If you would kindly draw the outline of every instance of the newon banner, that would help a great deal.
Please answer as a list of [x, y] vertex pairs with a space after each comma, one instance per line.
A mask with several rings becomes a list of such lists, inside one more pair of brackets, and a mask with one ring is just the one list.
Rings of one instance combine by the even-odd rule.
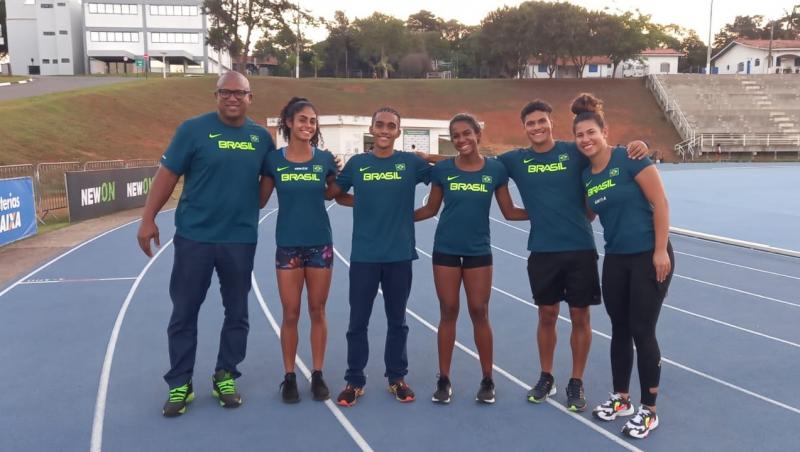
[[0, 179], [0, 246], [34, 235], [37, 231], [37, 222], [33, 184], [31, 177]]
[[144, 206], [148, 194], [156, 171], [158, 167], [145, 167], [143, 168], [134, 168], [88, 171], [66, 172], [65, 175], [70, 222], [80, 221], [113, 213], [119, 211]]

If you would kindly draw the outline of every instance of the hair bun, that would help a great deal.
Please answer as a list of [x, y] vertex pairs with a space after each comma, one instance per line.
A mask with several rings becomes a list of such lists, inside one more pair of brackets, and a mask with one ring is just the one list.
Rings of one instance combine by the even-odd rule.
[[575, 115], [579, 115], [583, 113], [594, 113], [603, 114], [603, 101], [591, 94], [587, 93], [582, 93], [575, 98], [570, 109]]

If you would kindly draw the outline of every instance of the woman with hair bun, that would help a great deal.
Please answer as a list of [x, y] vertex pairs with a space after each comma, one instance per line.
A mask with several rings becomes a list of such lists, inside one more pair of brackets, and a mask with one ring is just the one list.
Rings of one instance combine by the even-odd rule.
[[612, 322], [611, 356], [613, 389], [609, 400], [597, 406], [592, 412], [599, 420], [612, 421], [617, 417], [635, 414], [629, 396], [629, 385], [633, 363], [634, 343], [636, 347], [641, 394], [641, 405], [635, 415], [623, 426], [622, 433], [632, 438], [644, 438], [660, 424], [656, 411], [656, 398], [659, 386], [661, 357], [656, 334], [656, 324], [674, 269], [674, 255], [669, 240], [669, 213], [667, 200], [658, 171], [649, 158], [638, 160], [628, 159], [624, 147], [613, 148], [607, 143], [608, 131], [603, 114], [603, 101], [585, 92], [573, 100], [572, 111], [575, 115], [573, 130], [578, 148], [590, 160], [590, 166], [582, 172], [588, 207], [599, 216], [604, 229], [605, 251], [602, 273], [602, 293], [606, 310]]
[[297, 325], [299, 318], [302, 293], [306, 286], [311, 322], [311, 345], [313, 365], [311, 388], [313, 399], [319, 401], [329, 399], [329, 390], [321, 375], [327, 339], [325, 308], [332, 277], [333, 253], [331, 228], [324, 201], [330, 198], [329, 189], [335, 178], [337, 167], [332, 153], [318, 149], [322, 137], [317, 122], [318, 114], [313, 104], [308, 99], [293, 97], [280, 112], [278, 129], [289, 145], [267, 155], [268, 174], [261, 182], [261, 206], [265, 206], [273, 190], [277, 191], [280, 204], [276, 229], [276, 274], [283, 311], [281, 330], [281, 344], [286, 375], [281, 385], [282, 400], [286, 403], [295, 403], [300, 401], [295, 372], [295, 359], [298, 341]]

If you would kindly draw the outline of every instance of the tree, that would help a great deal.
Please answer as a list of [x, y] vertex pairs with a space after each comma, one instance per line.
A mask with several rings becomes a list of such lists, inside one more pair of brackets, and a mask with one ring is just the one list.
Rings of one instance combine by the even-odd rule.
[[339, 76], [340, 70], [340, 63], [343, 63], [345, 77], [349, 77], [351, 61], [356, 55], [354, 32], [349, 20], [343, 11], [336, 11], [333, 20], [326, 23], [326, 27], [329, 33], [326, 41], [326, 60], [328, 64], [333, 64], [332, 72], [334, 76]]
[[413, 32], [434, 32], [441, 33], [444, 24], [443, 20], [437, 17], [432, 13], [426, 10], [420, 10], [420, 11], [409, 16], [406, 22], [406, 27]]
[[[237, 59], [243, 68], [251, 45], [251, 41], [254, 31], [259, 30], [269, 31], [279, 29], [286, 26], [287, 22], [284, 16], [287, 12], [296, 11], [296, 7], [287, 0], [204, 0], [202, 6], [203, 11], [209, 16], [211, 22], [207, 44], [216, 50], [227, 49], [233, 59]], [[244, 36], [239, 35], [243, 30]]]
[[617, 73], [618, 66], [622, 62], [634, 58], [647, 48], [657, 44], [657, 36], [653, 36], [650, 32], [655, 30], [649, 15], [643, 15], [638, 10], [634, 13], [629, 11], [619, 15], [603, 14], [599, 21], [597, 33], [595, 37], [600, 45], [601, 52], [611, 59], [613, 67], [613, 74]]
[[353, 24], [355, 28], [355, 40], [359, 48], [359, 54], [372, 65], [375, 70], [382, 72], [382, 78], [389, 78], [389, 72], [395, 71], [391, 61], [398, 61], [404, 54], [408, 47], [409, 42], [405, 25], [401, 20], [377, 12], [367, 18], [355, 20]]
[[534, 53], [532, 43], [537, 41], [528, 36], [528, 31], [536, 29], [535, 18], [531, 17], [522, 7], [532, 2], [528, 2], [518, 7], [510, 7], [506, 6], [490, 12], [481, 23], [480, 41], [480, 48], [490, 66], [499, 69], [497, 75], [504, 77], [514, 77], [519, 75], [525, 70], [530, 56]]

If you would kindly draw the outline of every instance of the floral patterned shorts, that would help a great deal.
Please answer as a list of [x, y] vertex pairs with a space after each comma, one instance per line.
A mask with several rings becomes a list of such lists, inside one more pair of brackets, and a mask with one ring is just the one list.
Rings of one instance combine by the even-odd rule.
[[311, 268], [332, 268], [333, 262], [333, 247], [330, 245], [307, 247], [277, 247], [275, 259], [277, 269], [293, 269], [310, 267]]

